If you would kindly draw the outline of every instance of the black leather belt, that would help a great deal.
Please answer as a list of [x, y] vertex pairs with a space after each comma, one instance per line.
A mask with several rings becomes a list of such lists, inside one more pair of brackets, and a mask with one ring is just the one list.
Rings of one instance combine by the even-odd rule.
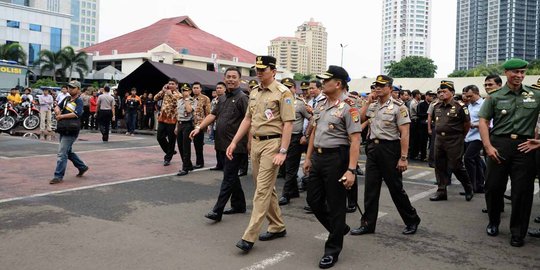
[[370, 143], [380, 144], [387, 143], [392, 143], [401, 141], [399, 140], [391, 140], [375, 139], [371, 139], [367, 141]]
[[531, 139], [534, 137], [530, 136], [515, 134], [502, 134], [500, 135], [495, 135], [493, 136], [508, 138], [515, 139], [513, 140], [519, 139], [523, 139], [523, 140], [527, 139]]
[[193, 121], [191, 120], [187, 121], [181, 121], [179, 122], [185, 124], [189, 123], [193, 123]]
[[316, 153], [321, 154], [335, 153], [340, 151], [341, 148], [340, 147], [334, 148], [323, 148], [315, 147], [315, 149], [314, 149]]
[[272, 139], [279, 138], [282, 136], [278, 134], [275, 135], [259, 136], [253, 135], [253, 138], [261, 141], [266, 140]]

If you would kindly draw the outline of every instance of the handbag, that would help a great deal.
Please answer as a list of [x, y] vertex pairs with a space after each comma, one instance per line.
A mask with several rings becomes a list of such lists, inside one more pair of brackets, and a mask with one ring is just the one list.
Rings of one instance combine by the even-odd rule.
[[[81, 122], [79, 118], [70, 118], [68, 119], [63, 119], [59, 121], [57, 121], [56, 132], [60, 134], [76, 134], [80, 131], [81, 127]], [[67, 102], [67, 98], [65, 98], [64, 105], [63, 107], [64, 109]]]

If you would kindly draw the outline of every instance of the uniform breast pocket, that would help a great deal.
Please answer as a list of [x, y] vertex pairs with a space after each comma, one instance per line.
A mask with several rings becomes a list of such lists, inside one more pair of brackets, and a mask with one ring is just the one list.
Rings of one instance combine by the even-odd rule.
[[513, 107], [511, 103], [509, 102], [499, 102], [498, 104], [497, 102], [496, 109], [497, 113], [504, 116], [510, 114], [510, 113], [513, 109]]
[[265, 109], [269, 109], [273, 111], [271, 112], [276, 112], [278, 109], [278, 101], [276, 100], [271, 100], [266, 103]]
[[536, 102], [524, 102], [523, 105], [524, 108], [529, 109], [536, 109], [538, 107], [538, 103]]
[[393, 114], [388, 114], [384, 113], [386, 114], [382, 114], [381, 119], [386, 122], [390, 122], [394, 121], [395, 117], [396, 116], [392, 113]]

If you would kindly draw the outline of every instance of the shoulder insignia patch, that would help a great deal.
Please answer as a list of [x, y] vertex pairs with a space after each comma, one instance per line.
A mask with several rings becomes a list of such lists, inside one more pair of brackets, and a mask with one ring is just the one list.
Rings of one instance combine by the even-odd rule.
[[355, 101], [349, 97], [350, 98], [347, 98], [343, 101], [346, 103], [350, 106], [353, 107], [355, 105]]
[[407, 117], [408, 115], [408, 111], [406, 107], [402, 106], [401, 108], [400, 106], [400, 113], [402, 117]]
[[400, 106], [404, 104], [401, 100], [397, 100], [393, 98], [391, 98], [392, 102], [397, 105]]
[[358, 109], [354, 108], [350, 108], [352, 109], [349, 109], [349, 112], [353, 121], [356, 123], [360, 121], [360, 117]]
[[465, 115], [469, 115], [469, 113], [468, 108], [464, 106], [463, 108]]

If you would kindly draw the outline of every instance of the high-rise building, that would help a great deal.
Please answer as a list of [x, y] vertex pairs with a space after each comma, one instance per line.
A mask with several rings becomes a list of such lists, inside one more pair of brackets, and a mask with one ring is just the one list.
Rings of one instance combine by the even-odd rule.
[[275, 57], [278, 65], [294, 73], [309, 74], [308, 69], [308, 48], [305, 43], [300, 38], [292, 37], [279, 37], [271, 40], [271, 44], [268, 48], [268, 54]]
[[495, 64], [516, 56], [528, 60], [538, 59], [540, 55], [540, 0], [457, 0], [456, 38], [455, 65], [455, 70], [467, 70], [482, 64]]
[[311, 18], [310, 21], [305, 22], [301, 25], [297, 27], [297, 31], [295, 32], [295, 36], [301, 40], [304, 41], [307, 47], [307, 61], [308, 65], [307, 69], [309, 74], [321, 74], [326, 70], [327, 66], [327, 33], [325, 28], [321, 22], [315, 22], [313, 18]]
[[57, 51], [70, 44], [70, 27], [71, 15], [31, 7], [28, 5], [21, 5], [14, 2], [29, 2], [27, 1], [3, 1], [0, 2], [0, 44], [19, 43], [25, 51], [27, 55], [27, 65], [33, 65], [39, 58], [39, 52], [44, 49], [53, 51]]
[[87, 47], [98, 43], [99, 25], [99, 0], [0, 0], [0, 2], [4, 2], [48, 11], [61, 14], [66, 14], [71, 15], [70, 40], [69, 45], [77, 49]]
[[386, 67], [392, 62], [398, 62], [403, 58], [409, 56], [417, 56], [430, 57], [431, 33], [431, 0], [383, 0], [382, 37], [381, 66], [381, 73], [385, 74], [387, 72]]

